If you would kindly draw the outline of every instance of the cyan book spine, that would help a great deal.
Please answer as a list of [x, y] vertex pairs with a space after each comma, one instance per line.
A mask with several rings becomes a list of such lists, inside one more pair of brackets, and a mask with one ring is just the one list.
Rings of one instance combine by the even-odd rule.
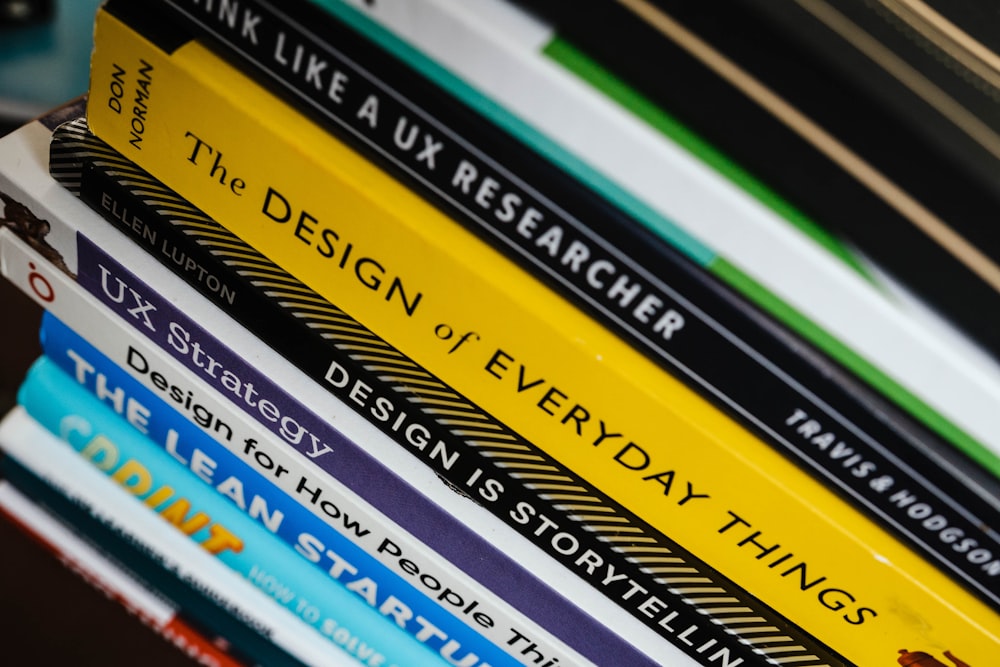
[[[60, 437], [84, 458], [154, 512], [285, 606], [363, 664], [397, 666], [432, 663], [442, 658], [427, 641], [392, 625], [378, 610], [379, 601], [367, 600], [328, 579], [313, 568], [302, 567], [296, 555], [268, 531], [221, 496], [210, 491], [197, 476], [129, 424], [112, 409], [98, 400], [44, 356], [33, 366], [18, 395], [19, 403], [43, 426]], [[460, 647], [451, 640], [439, 648], [450, 656]], [[365, 593], [377, 597], [377, 584], [370, 582]], [[486, 665], [477, 659], [468, 665]]]
[[[359, 545], [326, 523], [212, 438], [207, 433], [101, 353], [51, 313], [43, 315], [41, 334], [45, 354], [82, 387], [120, 414], [129, 418], [128, 422], [233, 504], [290, 546], [307, 561], [381, 611], [386, 618], [416, 635], [426, 633], [428, 645], [443, 647], [450, 642], [494, 666], [520, 663], [383, 565]], [[228, 429], [229, 425], [192, 406], [192, 418], [206, 420], [213, 428]], [[287, 469], [277, 468], [274, 475], [288, 474]], [[194, 396], [181, 396], [180, 401], [184, 404]], [[483, 664], [472, 660], [469, 665]]]

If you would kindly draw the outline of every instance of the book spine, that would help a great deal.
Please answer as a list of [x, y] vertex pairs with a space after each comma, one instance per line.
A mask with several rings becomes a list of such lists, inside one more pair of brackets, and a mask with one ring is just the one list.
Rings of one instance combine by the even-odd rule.
[[[271, 533], [219, 495], [208, 490], [202, 481], [164, 450], [160, 449], [43, 356], [30, 370], [18, 393], [18, 400], [30, 416], [69, 445], [71, 449], [146, 506], [163, 521], [178, 530], [321, 633], [333, 645], [361, 663], [387, 665], [448, 664], [447, 660], [485, 666], [472, 652], [447, 636], [428, 621], [416, 632], [396, 625], [394, 616], [409, 622], [402, 605], [398, 610], [392, 597], [380, 598], [377, 581], [362, 579], [353, 589], [331, 582], [312, 567], [305, 567], [292, 549], [274, 539]], [[438, 638], [445, 639], [440, 648], [436, 644]], [[140, 415], [125, 415], [138, 420]]]
[[[633, 530], [623, 534], [621, 522], [607, 519], [612, 503], [577, 485], [559, 484], [564, 478], [544, 472], [545, 488], [531, 504], [508, 491], [487, 505], [507, 525], [585, 581], [601, 595], [662, 638], [675, 640], [651, 650], [657, 657], [675, 646], [684, 660], [694, 659], [698, 664], [759, 664], [752, 638], [764, 630], [770, 633], [769, 644], [798, 654], [804, 664], [844, 664], [836, 654], [666, 538], [652, 531], [642, 535]], [[262, 403], [278, 406], [281, 416], [287, 416], [295, 401], [270, 384], [266, 372], [244, 364], [239, 357], [82, 236], [75, 238], [76, 247], [61, 254], [73, 257], [79, 283], [73, 282], [33, 252], [7, 230], [0, 230], [0, 267], [7, 278], [54, 313], [79, 306], [87, 311], [108, 306], [123, 320], [198, 373], [209, 363], [219, 370], [219, 390], [231, 394], [237, 388], [239, 408], [258, 414]], [[644, 563], [644, 572], [636, 575], [630, 561], [618, 557], [571, 523], [555, 521], [566, 510], [574, 510], [568, 521], [601, 521], [607, 532], [626, 535], [612, 541], [633, 559]], [[332, 471], [354, 463], [347, 456], [350, 444], [315, 420], [306, 418], [301, 423], [310, 424], [309, 435], [327, 435], [319, 444], [335, 443], [336, 458], [321, 456], [316, 462]], [[114, 299], [89, 303], [103, 293], [102, 285], [126, 285], [130, 297], [143, 305], [120, 307]], [[712, 636], [717, 628], [704, 622], [706, 613], [731, 626], [740, 639], [729, 645]], [[448, 480], [455, 466], [433, 468], [456, 490], [470, 485], [465, 481], [483, 466]], [[542, 564], [522, 555], [521, 560], [535, 568]], [[196, 349], [200, 363], [189, 363], [192, 349]], [[252, 388], [253, 406], [241, 399]], [[277, 431], [281, 428], [265, 418], [262, 424]], [[260, 367], [260, 351], [248, 351]], [[653, 583], [643, 582], [643, 575], [657, 576]], [[304, 387], [300, 395], [316, 392], [314, 387]], [[150, 324], [149, 328], [133, 319], [138, 316]], [[682, 590], [673, 590], [667, 584], [684, 585]], [[597, 604], [603, 618], [610, 611]], [[408, 448], [413, 444], [404, 439], [398, 444]], [[508, 537], [504, 547], [517, 548]], [[179, 340], [184, 340], [183, 350], [175, 349]], [[534, 598], [534, 589], [520, 592]], [[384, 455], [394, 460], [399, 450]], [[367, 384], [377, 387], [377, 380], [371, 377]], [[674, 600], [676, 605], [668, 607], [664, 599]], [[73, 285], [89, 290], [82, 295]], [[345, 415], [335, 415], [338, 425]]]
[[[0, 191], [7, 191], [9, 202], [32, 202], [32, 209], [8, 202], [6, 214], [30, 240], [10, 237], [4, 273], [43, 306], [100, 341], [105, 334], [95, 322], [105, 312], [162, 353], [160, 363], [176, 378], [184, 373], [200, 379], [220, 400], [233, 414], [257, 423], [275, 445], [261, 455], [279, 461], [285, 451], [284, 466], [302, 471], [289, 490], [332, 512], [327, 502], [334, 479], [359, 496], [524, 613], [541, 621], [552, 633], [599, 665], [624, 657], [632, 664], [651, 664], [649, 657], [671, 649], [660, 637], [595, 586], [554, 588], [565, 574], [564, 562], [538, 537], [455, 490], [464, 487], [444, 483], [431, 466], [396, 467], [400, 445], [412, 446], [397, 433], [384, 433], [330, 392], [320, 391], [310, 379], [159, 264], [146, 260], [131, 242], [65, 190], [52, 183], [42, 165], [54, 125], [47, 118], [7, 137], [0, 158], [10, 157], [13, 163], [0, 168]], [[126, 281], [132, 281], [110, 257], [117, 257], [136, 267], [145, 279], [171, 298], [166, 300], [136, 281], [135, 286], [165, 309], [158, 324], [178, 337], [152, 336], [146, 326], [135, 328], [132, 316], [121, 318], [125, 311], [110, 309], [68, 276], [76, 273], [82, 252], [84, 275], [100, 267], [91, 262], [98, 247], [98, 258]], [[201, 359], [211, 358], [225, 362], [228, 372], [209, 376], [190, 354], [196, 346]], [[538, 646], [534, 637], [512, 637], [511, 642], [529, 655]], [[196, 322], [210, 322], [217, 337], [209, 336]], [[612, 577], [602, 585], [609, 587], [621, 581]], [[100, 279], [84, 283], [99, 290]], [[683, 662], [683, 654], [677, 651], [674, 661]], [[119, 364], [129, 365], [117, 350]], [[583, 496], [581, 507], [594, 504]], [[149, 374], [142, 379], [150, 387]]]
[[[326, 292], [325, 297], [334, 297], [349, 310], [364, 314], [370, 327], [393, 336], [400, 350], [441, 370], [442, 378], [452, 386], [488, 404], [501, 423], [516, 423], [528, 440], [542, 443], [559, 452], [554, 458], [573, 461], [571, 468], [590, 470], [593, 482], [603, 485], [603, 491], [640, 515], [646, 509], [644, 519], [683, 544], [702, 544], [711, 554], [699, 554], [717, 568], [727, 573], [759, 597], [787, 610], [796, 605], [794, 617], [804, 627], [814, 632], [825, 624], [817, 618], [812, 625], [805, 620], [811, 612], [788, 600], [777, 601], [783, 596], [759, 577], [762, 573], [746, 566], [736, 554], [716, 543], [710, 544], [694, 524], [686, 522], [665, 526], [663, 513], [650, 513], [648, 490], [628, 482], [612, 468], [601, 464], [599, 451], [592, 457], [587, 452], [565, 447], [566, 426], [583, 425], [555, 411], [568, 399], [566, 410], [573, 410], [573, 403], [582, 411], [588, 405], [603, 405], [631, 416], [612, 423], [627, 423], [638, 433], [645, 430], [648, 437], [633, 437], [627, 453], [635, 453], [636, 441], [660, 441], [664, 419], [673, 414], [679, 421], [671, 426], [672, 437], [684, 439], [680, 434], [695, 424], [702, 428], [709, 423], [721, 439], [704, 441], [705, 431], [693, 436], [714, 449], [711, 458], [736, 456], [737, 448], [751, 456], [757, 465], [774, 453], [742, 430], [731, 428], [730, 422], [675, 383], [658, 368], [629, 349], [615, 336], [597, 327], [569, 304], [536, 286], [499, 256], [490, 253], [404, 188], [393, 182], [319, 129], [303, 124], [301, 116], [264, 94], [259, 99], [251, 91], [258, 90], [229, 69], [223, 74], [213, 68], [226, 66], [212, 60], [197, 44], [189, 43], [173, 51], [169, 59], [179, 66], [174, 70], [156, 49], [148, 45], [136, 47], [136, 52], [119, 54], [121, 58], [133, 58], [140, 52], [156, 73], [159, 90], [170, 90], [172, 83], [187, 94], [195, 94], [205, 105], [217, 94], [224, 97], [219, 81], [233, 82], [240, 89], [238, 105], [228, 106], [222, 101], [213, 113], [200, 115], [195, 123], [222, 124], [227, 126], [193, 130], [194, 135], [220, 137], [232, 128], [241, 136], [255, 136], [254, 146], [263, 154], [284, 155], [282, 174], [266, 174], [275, 178], [266, 192], [296, 192], [288, 200], [309, 201], [309, 191], [329, 194], [328, 202], [336, 201], [337, 211], [322, 208], [323, 202], [316, 200], [307, 206], [310, 220], [335, 220], [349, 227], [353, 240], [340, 246], [363, 247], [355, 252], [367, 254], [368, 248], [379, 247], [378, 262], [393, 274], [419, 276], [420, 282], [435, 286], [436, 294], [428, 292], [411, 313], [403, 314], [400, 306], [372, 307], [370, 288], [358, 286], [350, 273], [340, 284], [339, 263], [345, 263], [341, 256], [331, 264], [313, 264], [309, 259], [320, 255], [301, 254], [298, 249], [309, 247], [290, 232], [291, 241], [266, 223], [258, 225], [251, 222], [259, 213], [251, 202], [250, 209], [242, 209], [243, 203], [256, 200], [260, 190], [248, 190], [237, 196], [214, 199], [209, 189], [200, 188], [202, 175], [192, 176], [190, 170], [174, 169], [175, 162], [166, 157], [156, 163], [157, 174], [171, 173], [176, 180], [190, 179], [190, 192], [218, 208], [217, 216], [240, 227], [240, 235], [254, 237], [250, 244], [266, 248], [282, 264], [293, 267], [313, 287]], [[492, 348], [491, 341], [502, 340], [507, 350], [521, 350], [516, 357], [499, 347], [486, 351], [484, 360], [462, 365], [464, 356], [479, 354], [476, 342], [472, 340], [459, 355], [448, 358], [448, 349], [442, 350], [432, 333], [438, 324], [451, 322], [456, 314], [477, 321], [477, 334]], [[880, 548], [901, 549], [900, 545], [888, 540], [882, 531], [860, 521], [855, 513], [847, 512], [831, 523], [839, 535], [846, 537], [857, 548], [867, 551], [868, 546], [878, 543]], [[812, 485], [797, 468], [777, 458], [767, 464], [767, 475], [782, 479], [780, 484], [773, 484], [779, 494], [796, 494], [791, 487], [822, 494], [827, 493], [821, 485]], [[155, 112], [150, 98], [143, 101], [149, 112], [142, 139], [141, 158], [148, 163], [156, 159], [156, 150], [167, 150], [164, 142], [157, 138], [162, 128], [152, 121], [170, 112], [157, 105]], [[824, 521], [830, 522], [829, 514], [846, 510], [835, 498], [825, 495], [820, 503], [816, 495], [812, 501], [783, 505], [780, 515], [789, 520], [789, 508], [796, 507], [812, 516], [824, 515]], [[212, 150], [223, 150], [229, 174], [250, 174], [261, 162], [246, 156], [246, 162], [239, 158], [240, 146], [217, 146]], [[269, 118], [268, 123], [276, 128], [296, 126], [295, 136], [282, 136], [280, 140], [266, 128], [253, 126], [255, 121], [239, 111], [245, 105]], [[920, 579], [936, 576], [911, 560], [910, 566], [893, 568], [894, 576], [910, 577], [920, 570]], [[315, 160], [310, 169], [295, 170], [290, 168], [289, 160], [300, 151]], [[744, 476], [748, 471], [747, 465], [743, 462], [736, 467], [713, 465], [711, 475], [715, 478], [738, 471]], [[446, 274], [456, 261], [461, 265], [475, 261], [478, 271], [461, 274], [460, 280]], [[569, 383], [580, 392], [572, 396], [565, 394], [557, 380], [551, 388], [553, 374], [574, 376]], [[523, 394], [541, 386], [532, 405], [539, 404], [539, 412], [526, 415]], [[214, 84], [201, 86], [197, 81], [170, 81], [175, 74], [183, 78], [182, 71], [195, 76], [205, 74]], [[569, 332], [586, 332], [586, 348], [567, 346], [566, 340], [581, 340]], [[504, 370], [493, 365], [502, 358], [500, 365], [510, 370], [507, 388], [482, 374], [504, 380]], [[385, 294], [397, 299], [405, 281], [393, 279], [393, 286]], [[655, 399], [649, 392], [653, 389], [677, 388], [667, 401], [661, 392]], [[125, 43], [126, 37], [112, 32], [116, 38], [108, 40], [110, 50]], [[492, 284], [486, 276], [503, 276], [504, 290]], [[832, 572], [837, 566], [827, 555], [816, 554], [817, 563], [826, 560]], [[687, 337], [687, 328], [678, 346], [695, 345], [699, 342]], [[644, 470], [654, 463], [652, 458], [635, 462], [635, 467]], [[685, 465], [704, 468], [707, 459], [685, 461]], [[655, 414], [662, 420], [657, 424], [641, 418], [641, 414]], [[618, 465], [622, 465], [623, 451], [608, 452]], [[188, 68], [176, 62], [190, 58], [198, 62], [198, 66]], [[242, 184], [266, 182], [259, 173]], [[354, 228], [349, 224], [363, 214], [365, 223]], [[120, 127], [109, 117], [108, 135]], [[904, 549], [897, 555], [909, 561], [913, 555]], [[296, 171], [295, 183], [284, 180], [291, 171]], [[389, 216], [377, 206], [396, 207]], [[671, 451], [673, 462], [685, 455], [679, 451]], [[313, 229], [307, 221], [304, 227], [320, 235], [323, 228]], [[156, 100], [169, 100], [173, 95], [160, 93]], [[595, 364], [592, 350], [598, 353], [602, 363]], [[740, 498], [740, 503], [754, 503], [757, 499]], [[519, 327], [511, 328], [505, 323], [519, 321]], [[534, 314], [529, 328], [526, 317], [529, 313]], [[400, 243], [403, 232], [413, 234]], [[725, 493], [716, 491], [711, 498], [716, 499]], [[110, 63], [102, 63], [105, 73], [110, 69]], [[815, 545], [803, 547], [808, 551], [817, 550]], [[92, 99], [92, 112], [100, 109]], [[393, 244], [384, 243], [386, 238], [393, 238]], [[456, 284], [462, 284], [462, 290], [453, 289]], [[713, 503], [701, 503], [706, 510]], [[427, 266], [433, 266], [435, 271], [427, 272]], [[242, 126], [236, 121], [246, 121], [248, 125]], [[355, 253], [347, 265], [357, 258]], [[228, 204], [234, 208], [225, 212]], [[599, 426], [594, 420], [589, 426]], [[552, 371], [536, 370], [545, 367]], [[384, 237], [380, 245], [377, 237]], [[117, 59], [106, 54], [104, 58]]]
[[[433, 579], [442, 590], [434, 599], [380, 562], [371, 549], [385, 553], [400, 550], [401, 540], [376, 542], [369, 538], [374, 518], [353, 512], [342, 516], [344, 524], [341, 533], [308, 509], [311, 505], [279, 488], [270, 478], [297, 474], [259, 449], [256, 431], [236, 433], [233, 425], [197, 401], [198, 396], [167, 380], [141, 348], [124, 342], [126, 367], [115, 363], [48, 312], [43, 316], [42, 335], [44, 353], [76, 381], [118, 412], [141, 413], [141, 431], [191, 469], [196, 474], [287, 543], [310, 562], [353, 590], [363, 581], [376, 582], [380, 599], [396, 598], [399, 618], [421, 617], [450, 638], [494, 666], [527, 660], [511, 636], [534, 637], [538, 654], [565, 661], [572, 656], [552, 646], [536, 633], [515, 630], [526, 626], [522, 618], [516, 622], [494, 606], [473, 601], [465, 606], [463, 595]], [[124, 368], [140, 368], [163, 379], [163, 389], [189, 408], [191, 421], [131, 376]], [[251, 443], [254, 460], [267, 456], [273, 470], [266, 472], [239, 457], [209, 435], [213, 431], [224, 434], [226, 439], [236, 443], [236, 450]], [[331, 494], [326, 497], [343, 514], [354, 504], [350, 499]], [[103, 328], [104, 336], [113, 338], [114, 327]], [[509, 655], [500, 652], [495, 646], [506, 646]]]
[[[420, 0], [372, 5], [359, 1], [323, 0], [319, 3], [460, 100], [594, 190], [849, 370], [933, 432], [910, 440], [924, 447], [943, 467], [961, 467], [955, 474], [974, 478], [982, 493], [997, 497], [996, 480], [1000, 462], [982, 442], [1000, 446], [991, 422], [1000, 379], [983, 370], [997, 365], [980, 357], [965, 358], [954, 338], [941, 339], [900, 311], [901, 303], [872, 287], [885, 282], [776, 195], [623, 82], [559, 40], [550, 27], [508, 3], [491, 0]], [[905, 423], [909, 418], [885, 406], [886, 421]], [[848, 388], [854, 394], [872, 393], [859, 382]], [[954, 379], [947, 387], [936, 379], [944, 372]], [[567, 123], [562, 109], [574, 108], [573, 123]], [[954, 455], [955, 446], [973, 461]]]
[[0, 427], [0, 446], [6, 455], [0, 458], [4, 478], [47, 510], [62, 518], [157, 588], [169, 591], [200, 624], [231, 640], [245, 654], [261, 664], [318, 665], [331, 653], [327, 641], [289, 612], [177, 531], [165, 531], [150, 518], [148, 509], [134, 502], [121, 488], [107, 483], [102, 474], [65, 450], [61, 441], [30, 417], [19, 405], [5, 416]]
[[[314, 20], [303, 8], [296, 26], [294, 5], [275, 12], [253, 0], [240, 7], [256, 18], [253, 39], [236, 31], [222, 13], [213, 13], [179, 0], [163, 0], [195, 25], [209, 33], [266, 82], [344, 141], [374, 159], [472, 231], [503, 250], [535, 276], [561, 292], [652, 359], [680, 377], [712, 401], [719, 401], [745, 424], [816, 475], [832, 483], [861, 508], [897, 532], [922, 532], [907, 515], [826, 458], [798, 445], [793, 431], [766, 397], [786, 395], [808, 405], [813, 417], [868, 436], [856, 437], [852, 445], [888, 475], [900, 480], [906, 474], [928, 491], [989, 520], [989, 501], [963, 488], [964, 475], [949, 477], [906, 428], [886, 424], [888, 415], [856, 398], [856, 380], [844, 387], [846, 376], [817, 358], [797, 351], [801, 344], [734, 302], [730, 293], [716, 294], [719, 286], [640, 230], [635, 221], [619, 214], [514, 141], [488, 138], [499, 134], [495, 127], [455, 108], [458, 100], [446, 98], [412, 71], [403, 70], [356, 36], [320, 12]], [[284, 40], [352, 81], [347, 96], [378, 100], [380, 123], [403, 118], [392, 133], [384, 127], [367, 126], [352, 115], [351, 103], [335, 103], [281, 62]], [[710, 360], [679, 352], [668, 331], [655, 331], [665, 314], [683, 313], [687, 334], [715, 348]], [[581, 265], [609, 265], [629, 287], [605, 291], [582, 277]], [[415, 149], [402, 138], [409, 132], [423, 132], [434, 139], [433, 166], [414, 158]], [[963, 440], [980, 462], [1000, 471], [1000, 455]], [[647, 298], [656, 299], [649, 318], [635, 318], [624, 301], [640, 304]], [[518, 227], [512, 201], [533, 212], [530, 229]], [[563, 250], [586, 248], [587, 259], [570, 262]], [[698, 305], [693, 314], [671, 308], [685, 299]], [[759, 379], [752, 386], [731, 379], [752, 372]], [[302, 25], [323, 26], [323, 38], [298, 28]], [[337, 2], [338, 18], [356, 16]], [[754, 355], [764, 356], [771, 363], [760, 364]], [[512, 220], [504, 220], [504, 200]]]
[[163, 589], [150, 589], [146, 581], [117, 561], [103, 549], [89, 542], [73, 528], [20, 492], [8, 480], [0, 480], [0, 514], [89, 585], [116, 602], [194, 662], [205, 667], [237, 667], [250, 663], [240, 660], [221, 646], [231, 647], [231, 641], [218, 637], [212, 640], [200, 624], [187, 617], [184, 611], [172, 600], [165, 598]]
[[[1000, 609], [1000, 596], [991, 590], [990, 575], [933, 539], [923, 521], [914, 517], [893, 492], [902, 487], [926, 500], [934, 500], [936, 510], [954, 527], [969, 535], [977, 533], [1000, 549], [1000, 542], [995, 535], [983, 534], [981, 527], [990, 524], [998, 508], [972, 491], [907, 442], [901, 434], [889, 431], [869, 406], [861, 406], [847, 392], [830, 381], [835, 373], [810, 367], [803, 356], [795, 352], [798, 343], [759, 326], [759, 319], [741, 311], [729, 295], [722, 294], [687, 267], [669, 256], [659, 256], [655, 273], [645, 267], [655, 265], [634, 233], [626, 254], [606, 240], [626, 235], [627, 228], [615, 227], [616, 235], [600, 236], [601, 207], [594, 205], [586, 225], [529, 188], [510, 171], [505, 171], [457, 137], [448, 137], [449, 129], [417, 106], [400, 102], [400, 94], [384, 95], [381, 90], [395, 90], [382, 81], [363, 78], [350, 69], [353, 94], [364, 100], [379, 99], [379, 118], [419, 119], [434, 126], [436, 173], [431, 174], [401, 148], [398, 135], [374, 127], [369, 133], [344, 107], [331, 112], [332, 120], [347, 125], [352, 135], [371, 138], [369, 149], [407, 168], [407, 178], [438, 193], [458, 192], [454, 182], [481, 172], [488, 163], [492, 176], [486, 177], [492, 193], [476, 203], [453, 195], [446, 207], [468, 217], [473, 227], [490, 224], [486, 231], [538, 271], [572, 294], [585, 311], [595, 315], [623, 338], [635, 343], [650, 357], [723, 406], [726, 411], [811, 474], [829, 484], [857, 508], [866, 513], [986, 601]], [[288, 142], [288, 151], [298, 151], [302, 173], [324, 171], [334, 177], [367, 184], [365, 192], [372, 192], [379, 178], [365, 178], [356, 170], [345, 176], [341, 164], [324, 164], [325, 156], [300, 144], [296, 150], [294, 137], [273, 132]], [[205, 197], [204, 204], [218, 207], [208, 213], [224, 220], [235, 220], [238, 196], [224, 202], [192, 179], [191, 171], [173, 162], [165, 166], [159, 162], [178, 155], [152, 157], [159, 169], [171, 169], [171, 174], [184, 179], [198, 193], [188, 197]], [[502, 203], [492, 217], [474, 213], [476, 204], [482, 209], [494, 195], [501, 201], [501, 192], [519, 203], [532, 202], [527, 210], [533, 212], [529, 228], [516, 229], [524, 223], [504, 225]], [[293, 261], [288, 254], [296, 250], [287, 241], [293, 234], [281, 238], [286, 242], [280, 252], [299, 269], [299, 276], [324, 296], [330, 296], [329, 276], [317, 266], [315, 274], [302, 261]], [[271, 252], [279, 236], [260, 223], [250, 223], [247, 230], [237, 230], [238, 235], [256, 234], [249, 244]], [[484, 392], [483, 380], [465, 373], [460, 381], [441, 376], [461, 392], [493, 410], [495, 403], [476, 398], [475, 391]], [[353, 306], [342, 300], [337, 303], [362, 320], [370, 328], [381, 332], [372, 316], [385, 323], [385, 310], [371, 314], [370, 302]], [[595, 347], [604, 345], [598, 353], [608, 366], [617, 364], [610, 350], [624, 348], [620, 341], [602, 339], [600, 343], [591, 335], [587, 342]], [[849, 465], [813, 440], [819, 436], [843, 442], [848, 457], [858, 457]], [[519, 318], [521, 314], [498, 315], [499, 299], [478, 302], [479, 310], [488, 310], [479, 319]], [[442, 277], [438, 285], [443, 294], [447, 282], [461, 281], [468, 284], [469, 265], [456, 263], [457, 276], [449, 280], [439, 268], [435, 273]], [[308, 217], [317, 221], [318, 229], [338, 234], [341, 223], [318, 223], [329, 218], [310, 206]], [[110, 117], [115, 114], [97, 105], [97, 114], [105, 114], [105, 133], [122, 137], [122, 126]], [[443, 247], [444, 229], [432, 239], [425, 223], [420, 224], [421, 241], [439, 245], [434, 249], [448, 254], [449, 248]], [[626, 274], [608, 282], [606, 294], [595, 288], [596, 273]], [[410, 336], [391, 342], [413, 357], [418, 336]], [[579, 250], [588, 256], [575, 263], [559, 257], [559, 247]], [[263, 208], [252, 212], [266, 221], [275, 188], [268, 186]], [[429, 329], [453, 321], [441, 309], [430, 316]], [[375, 215], [392, 215], [387, 208], [369, 201], [357, 203]], [[492, 358], [486, 358], [472, 367], [498, 377]], [[622, 303], [610, 303], [619, 297], [637, 300], [637, 310], [622, 314]], [[631, 385], [638, 384], [632, 360], [620, 356], [617, 365], [630, 368]], [[575, 336], [589, 324], [566, 324], [563, 336]], [[509, 330], [493, 335], [477, 331], [483, 339], [513, 339]], [[403, 258], [393, 264], [401, 267], [409, 258], [412, 278], [420, 271], [413, 257]], [[217, 116], [240, 112], [240, 108], [227, 109], [222, 95]], [[257, 183], [267, 182], [268, 170], [257, 168]], [[639, 312], [651, 329], [629, 321]], [[407, 310], [407, 323], [412, 327], [420, 315]], [[388, 227], [378, 240], [370, 239], [369, 248], [389, 237]], [[458, 258], [453, 254], [434, 263], [439, 267]], [[436, 350], [422, 345], [424, 354], [440, 354], [440, 344]], [[416, 219], [416, 213], [409, 211], [400, 215], [400, 219]], [[241, 220], [248, 220], [252, 206], [242, 209]], [[245, 131], [267, 132], [250, 122]], [[574, 193], [559, 200], [574, 201], [580, 197]], [[551, 330], [553, 317], [540, 322]], [[302, 201], [309, 197], [304, 192], [291, 199]], [[156, 144], [146, 144], [143, 159]], [[510, 275], [510, 270], [496, 268], [497, 274]], [[430, 345], [436, 344], [432, 337], [420, 338]], [[581, 363], [567, 361], [568, 367], [579, 368]], [[472, 298], [464, 313], [473, 313]], [[118, 148], [136, 151], [124, 142]], [[587, 269], [569, 265], [587, 262]], [[260, 166], [248, 164], [243, 173]], [[421, 282], [428, 285], [427, 275], [420, 275]], [[505, 349], [500, 355], [515, 360]], [[194, 77], [191, 83], [208, 85]], [[395, 281], [386, 296], [393, 296]], [[433, 307], [422, 305], [425, 315]], [[282, 150], [279, 145], [272, 146], [274, 153]], [[450, 185], [445, 174], [454, 174]], [[169, 148], [176, 149], [178, 142], [172, 141]], [[155, 134], [147, 124], [153, 143]], [[197, 161], [193, 153], [186, 162]], [[496, 284], [482, 288], [497, 290]], [[310, 222], [310, 234], [317, 233]], [[512, 418], [500, 418], [513, 425]], [[398, 322], [392, 330], [401, 331]], [[395, 194], [382, 200], [398, 198]], [[535, 289], [526, 285], [521, 290]]]

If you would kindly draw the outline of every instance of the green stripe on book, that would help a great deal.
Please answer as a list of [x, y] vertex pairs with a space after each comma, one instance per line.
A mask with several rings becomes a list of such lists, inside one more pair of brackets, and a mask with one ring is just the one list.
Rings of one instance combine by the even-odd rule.
[[906, 411], [938, 435], [959, 448], [977, 463], [996, 475], [1000, 476], [1000, 461], [984, 446], [966, 433], [839, 340], [801, 314], [725, 259], [718, 257], [706, 267], [718, 277], [782, 322], [795, 332], [821, 349], [898, 406]]
[[819, 225], [815, 223], [765, 185], [655, 104], [647, 99], [565, 40], [557, 36], [543, 50], [544, 55], [630, 112], [651, 127], [682, 147], [812, 239], [869, 282], [875, 284], [870, 275], [845, 246]]

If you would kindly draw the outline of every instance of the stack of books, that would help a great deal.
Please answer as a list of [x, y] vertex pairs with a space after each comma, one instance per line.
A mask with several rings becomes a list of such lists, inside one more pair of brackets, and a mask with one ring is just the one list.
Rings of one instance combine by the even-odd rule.
[[[3, 275], [43, 306], [42, 349], [0, 431], [3, 511], [104, 576], [150, 622], [204, 664], [528, 665], [990, 665], [1000, 653], [1000, 430], [1000, 366], [965, 334], [947, 330], [883, 290], [885, 277], [775, 190], [687, 128], [625, 76], [641, 63], [648, 78], [670, 77], [648, 55], [668, 42], [638, 30], [633, 45], [617, 2], [512, 4], [499, 0], [402, 0], [398, 2], [107, 0], [96, 15], [89, 94], [0, 139], [1, 258]], [[609, 39], [590, 51], [587, 36], [604, 29]], [[670, 23], [665, 11], [645, 18], [650, 26]]]

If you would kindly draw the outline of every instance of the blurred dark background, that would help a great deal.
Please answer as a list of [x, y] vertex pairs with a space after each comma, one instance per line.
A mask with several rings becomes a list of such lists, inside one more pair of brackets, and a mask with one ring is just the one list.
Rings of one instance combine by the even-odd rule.
[[[0, 546], [3, 554], [0, 568], [0, 646], [2, 664], [93, 665], [190, 665], [190, 661], [128, 612], [121, 604], [106, 597], [60, 563], [57, 558], [30, 538], [18, 527], [0, 516]], [[0, 0], [0, 136], [54, 107], [86, 92], [93, 15], [100, 0]], [[8, 282], [0, 280], [0, 414], [14, 405], [17, 388], [28, 366], [40, 353], [37, 333], [42, 310]]]

